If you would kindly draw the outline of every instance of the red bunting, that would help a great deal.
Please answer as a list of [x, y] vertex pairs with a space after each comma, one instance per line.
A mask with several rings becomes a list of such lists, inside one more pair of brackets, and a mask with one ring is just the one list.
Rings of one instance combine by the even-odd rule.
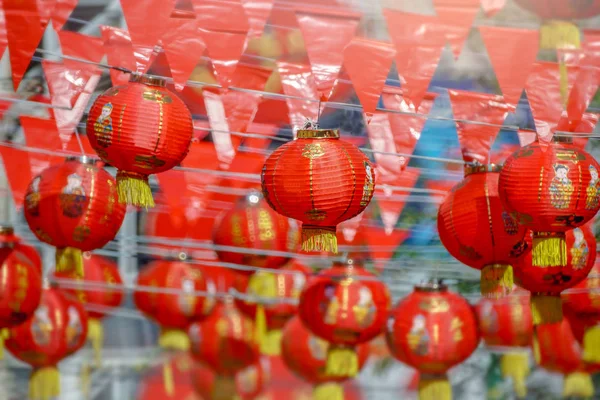
[[16, 208], [22, 208], [24, 199], [29, 184], [32, 178], [32, 176], [28, 153], [22, 150], [17, 149], [4, 146], [0, 146], [0, 155], [2, 159], [6, 176], [9, 184], [13, 199]]
[[384, 180], [387, 175], [394, 176], [402, 171], [406, 166], [408, 162], [407, 158], [396, 154], [396, 148], [394, 138], [394, 134], [388, 117], [393, 115], [385, 113], [376, 113], [372, 118], [370, 123], [367, 127], [367, 133], [371, 149], [375, 151], [374, 156], [377, 165], [378, 181]]
[[442, 50], [445, 45], [445, 36], [439, 25], [436, 17], [401, 12], [389, 10], [383, 10], [386, 19], [389, 33], [396, 50], [396, 64], [404, 98], [412, 102], [411, 110], [417, 110], [429, 86], [431, 80], [436, 71]]
[[563, 131], [582, 134], [579, 138], [578, 135], [573, 135], [573, 144], [580, 149], [585, 149], [589, 139], [588, 135], [593, 133], [598, 122], [599, 118], [598, 114], [592, 113], [584, 113], [579, 121], [573, 121], [567, 124], [564, 118], [559, 124], [557, 128], [558, 131]]
[[[261, 98], [260, 94], [235, 91], [229, 91], [220, 95], [225, 112], [227, 124], [231, 132], [242, 133], [246, 132], [249, 124], [254, 120]], [[238, 139], [234, 140], [239, 144], [241, 140], [238, 135]]]
[[496, 13], [503, 9], [506, 4], [507, 0], [481, 0], [481, 5], [484, 11], [485, 15], [489, 18], [493, 17]]
[[162, 38], [163, 48], [170, 67], [176, 90], [182, 91], [185, 86], [192, 73], [196, 67], [205, 50], [206, 46], [202, 39], [198, 35], [198, 22], [196, 19], [184, 18], [169, 18], [168, 23], [168, 28]]
[[261, 36], [272, 9], [274, 0], [242, 0], [243, 7], [248, 18], [248, 22], [250, 26], [249, 32], [248, 34], [249, 38], [257, 38]]
[[[215, 31], [229, 32], [231, 31], [248, 32], [250, 27], [247, 14], [241, 0], [192, 0], [192, 5], [201, 29]], [[263, 3], [265, 0], [261, 0]]]
[[387, 179], [385, 183], [378, 182], [378, 190], [376, 190], [374, 195], [380, 210], [380, 215], [384, 225], [387, 234], [390, 234], [396, 225], [403, 209], [405, 205], [406, 200], [410, 194], [410, 190], [413, 189], [420, 175], [420, 170], [417, 168], [409, 168], [400, 173]]
[[365, 215], [366, 211], [363, 211], [355, 217], [345, 221], [338, 225], [338, 232], [342, 233], [343, 240], [348, 243], [352, 243], [356, 237], [357, 231], [361, 228], [361, 224]]
[[[129, 34], [126, 30], [116, 28], [107, 26], [101, 26], [100, 29], [104, 44], [104, 48], [107, 55], [108, 64], [112, 66], [125, 68], [135, 72], [136, 69], [136, 61], [133, 52], [133, 48]], [[125, 84], [129, 81], [129, 74], [112, 69], [110, 71], [111, 80], [114, 86]]]
[[359, 38], [354, 38], [344, 50], [344, 67], [350, 78], [355, 91], [363, 107], [363, 111], [369, 116], [375, 111], [395, 55], [395, 49], [390, 44], [376, 41]]
[[182, 162], [182, 166], [189, 168], [194, 168], [210, 170], [217, 170], [219, 162], [215, 148], [212, 142], [192, 142], [187, 156]]
[[493, 67], [501, 90], [506, 102], [510, 104], [517, 105], [521, 97], [526, 81], [532, 70], [533, 64], [536, 60], [539, 46], [539, 35], [538, 31], [500, 27], [484, 26], [480, 26], [479, 29], [482, 38], [486, 46], [489, 57]]
[[300, 26], [319, 96], [324, 101], [328, 100], [332, 93], [342, 65], [344, 48], [353, 40], [360, 18], [360, 14], [348, 12], [342, 12], [337, 10], [333, 12], [296, 12], [298, 24]]
[[67, 65], [46, 60], [42, 60], [42, 66], [50, 94], [52, 105], [55, 107], [62, 107], [71, 108], [78, 97], [83, 91], [92, 74], [88, 67], [80, 68], [71, 68]]
[[204, 102], [212, 131], [211, 133], [215, 149], [222, 169], [227, 169], [228, 165], [232, 162], [235, 156], [237, 148], [241, 140], [240, 138], [231, 136], [223, 101], [220, 95], [207, 91], [203, 91]]
[[520, 145], [522, 147], [526, 146], [536, 141], [536, 132], [532, 131], [519, 130], [517, 133]]
[[480, 0], [434, 0], [435, 9], [447, 39], [456, 58], [458, 58], [462, 50], [464, 44], [467, 38], [480, 7]]
[[4, 14], [4, 10], [0, 5], [0, 58], [3, 56], [8, 46], [7, 31], [6, 20]]
[[[76, 32], [66, 31], [61, 31], [57, 33], [61, 44], [62, 52], [65, 56], [68, 56], [89, 61], [95, 63], [100, 63], [105, 53], [104, 44], [102, 38], [94, 37], [81, 34]], [[68, 65], [74, 61], [65, 59], [63, 61], [65, 65]], [[78, 64], [83, 64], [81, 63], [74, 62]]]
[[387, 262], [389, 261], [402, 243], [411, 236], [411, 230], [394, 230], [388, 233], [385, 232], [384, 228], [373, 226], [367, 226], [365, 228], [367, 232], [366, 236], [371, 258], [375, 261], [375, 267], [378, 272], [383, 271]]
[[[53, 27], [56, 32], [59, 32], [67, 21], [69, 17], [77, 5], [78, 0], [52, 0], [53, 5], [50, 9], [50, 16], [52, 20]], [[41, 6], [39, 9], [42, 10]]]
[[425, 182], [425, 187], [429, 190], [432, 197], [437, 196], [442, 200], [459, 181], [451, 180], [429, 180]]
[[[277, 125], [271, 124], [265, 124], [253, 123], [249, 125], [248, 131], [253, 134], [257, 134], [272, 137], [276, 136], [279, 130]], [[250, 149], [264, 150], [268, 148], [271, 142], [270, 138], [249, 137], [244, 139], [243, 144], [244, 147]]]
[[492, 150], [491, 155], [491, 163], [500, 165], [504, 164], [505, 160], [516, 151], [519, 150], [520, 146], [519, 144], [502, 144], [499, 149]]
[[586, 51], [586, 53], [579, 65], [579, 70], [569, 97], [567, 105], [567, 113], [570, 121], [579, 122], [590, 104], [600, 85], [600, 56], [598, 53], [594, 54], [590, 51]]
[[186, 203], [187, 199], [185, 195], [186, 188], [187, 186], [184, 172], [176, 170], [169, 170], [164, 172], [157, 174], [156, 175], [163, 198], [172, 210], [176, 210]]
[[[29, 147], [33, 147], [54, 152], [64, 150], [54, 121], [49, 119], [43, 119], [32, 117], [23, 116], [19, 118], [23, 129], [23, 133], [25, 140], [25, 145]], [[34, 175], [36, 175], [51, 165], [59, 163], [65, 158], [63, 157], [40, 153], [32, 152], [29, 155], [30, 165]]]
[[247, 31], [242, 30], [216, 31], [201, 29], [198, 32], [206, 45], [216, 79], [224, 89], [229, 87], [239, 61], [245, 49], [247, 36]]
[[307, 118], [316, 121], [319, 113], [319, 107], [318, 102], [303, 99], [318, 99], [318, 92], [310, 69], [307, 65], [289, 63], [278, 61], [277, 64], [283, 91], [290, 98], [286, 98], [286, 103], [288, 107], [290, 124], [294, 129], [294, 133], [299, 128], [303, 126]]

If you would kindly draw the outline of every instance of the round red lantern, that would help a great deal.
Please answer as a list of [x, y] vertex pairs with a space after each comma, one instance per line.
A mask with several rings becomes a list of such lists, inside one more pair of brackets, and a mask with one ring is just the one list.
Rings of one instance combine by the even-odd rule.
[[57, 366], [58, 362], [79, 350], [85, 343], [87, 332], [87, 315], [83, 305], [70, 296], [56, 289], [45, 289], [42, 294], [42, 300], [33, 317], [26, 322], [10, 330], [10, 336], [5, 343], [7, 348], [16, 358], [34, 367], [30, 380], [29, 399], [34, 400], [50, 400], [60, 394], [60, 378]]
[[188, 400], [206, 400], [196, 395], [191, 375], [195, 364], [188, 352], [175, 354], [156, 367], [150, 369], [144, 376], [139, 384], [137, 393], [135, 398], [138, 400], [163, 400], [167, 399]]
[[14, 229], [12, 226], [4, 225], [0, 225], [0, 259], [6, 256], [13, 251], [17, 251], [27, 258], [36, 268], [41, 275], [42, 271], [42, 261], [37, 250], [33, 247], [22, 242], [21, 238], [14, 234]]
[[572, 287], [585, 279], [595, 262], [596, 248], [596, 241], [589, 224], [566, 232], [567, 260], [567, 265], [542, 268], [533, 265], [531, 253], [525, 255], [514, 264], [514, 271], [517, 284], [532, 293], [531, 304], [534, 324], [558, 322], [562, 319], [562, 303], [560, 295], [562, 291]]
[[600, 5], [597, 1], [565, 0], [515, 0], [518, 5], [527, 10], [538, 15], [541, 19], [557, 20], [566, 20], [592, 18], [600, 13]]
[[118, 169], [117, 179], [120, 202], [153, 208], [154, 203], [148, 181], [148, 175], [166, 171], [178, 165], [186, 156], [192, 139], [193, 127], [190, 111], [177, 95], [167, 89], [165, 80], [143, 75], [132, 74], [130, 82], [126, 85], [111, 88], [99, 96], [91, 107], [87, 122], [87, 132], [90, 143], [98, 155], [105, 161]]
[[64, 163], [50, 166], [32, 180], [26, 193], [24, 211], [27, 222], [31, 230], [41, 241], [56, 247], [56, 271], [61, 272], [75, 269], [79, 277], [83, 275], [83, 263], [81, 252], [101, 248], [114, 238], [122, 223], [125, 213], [125, 207], [119, 203], [115, 179], [94, 160], [86, 157], [69, 157]]
[[[313, 396], [317, 400], [343, 399], [343, 390], [340, 384], [348, 378], [341, 376], [330, 376], [327, 372], [327, 359], [330, 343], [312, 334], [305, 326], [298, 317], [290, 320], [283, 329], [281, 348], [281, 356], [288, 368], [297, 376], [315, 386]], [[362, 344], [357, 347], [358, 370], [362, 369], [369, 356], [369, 344]]]
[[357, 374], [359, 362], [354, 346], [370, 341], [383, 331], [391, 301], [387, 287], [372, 274], [365, 269], [351, 265], [336, 265], [309, 279], [301, 295], [298, 313], [301, 320], [312, 333], [330, 343], [327, 361], [327, 373], [332, 376], [352, 377]]
[[[82, 278], [73, 272], [54, 273], [56, 278], [61, 279], [72, 280], [72, 282], [58, 285], [64, 286], [64, 290], [79, 300], [81, 303], [96, 306], [104, 307], [109, 309], [119, 307], [123, 300], [123, 293], [122, 288], [123, 282], [116, 264], [111, 260], [101, 256], [87, 253], [83, 253], [84, 265], [84, 273]], [[96, 356], [96, 362], [99, 363], [104, 337], [101, 319], [106, 315], [102, 312], [89, 310], [88, 313], [88, 339], [92, 345]], [[104, 285], [96, 290], [89, 287], [82, 287], [77, 283], [82, 281], [86, 283]]]
[[503, 353], [501, 359], [501, 371], [504, 377], [510, 377], [513, 382], [515, 393], [520, 397], [525, 397], [527, 393], [526, 380], [530, 370], [529, 365], [529, 357], [527, 348], [531, 346], [533, 334], [533, 326], [528, 292], [517, 288], [511, 295], [501, 299], [481, 299], [476, 308], [476, 313], [478, 318], [480, 333], [486, 344], [493, 351], [496, 347], [504, 348], [508, 347], [514, 349]]
[[513, 287], [513, 273], [511, 264], [520, 255], [519, 246], [525, 237], [526, 229], [518, 224], [505, 210], [501, 203], [498, 191], [498, 183], [501, 167], [496, 165], [465, 167], [465, 179], [454, 187], [439, 208], [437, 224], [441, 242], [451, 255], [463, 264], [481, 271], [481, 294], [488, 297], [501, 297], [511, 292]]
[[[262, 251], [292, 252], [296, 250], [298, 242], [298, 230], [294, 222], [279, 215], [271, 209], [258, 192], [251, 192], [238, 202], [234, 207], [223, 215], [216, 223], [213, 233], [213, 240], [215, 245], [241, 248]], [[290, 259], [285, 256], [233, 252], [218, 248], [217, 253], [220, 261], [262, 268], [280, 268]], [[235, 270], [241, 273], [251, 274], [255, 270]]]
[[263, 193], [270, 206], [281, 214], [302, 222], [302, 249], [306, 251], [323, 250], [337, 252], [336, 225], [359, 214], [367, 207], [373, 195], [375, 186], [375, 170], [367, 157], [354, 145], [339, 139], [339, 130], [315, 129], [314, 124], [307, 124], [304, 129], [298, 131], [296, 140], [286, 143], [273, 152], [266, 161], [261, 176]]
[[[288, 320], [292, 318], [297, 312], [299, 299], [307, 278], [310, 273], [310, 269], [295, 260], [276, 272], [259, 271], [248, 277], [238, 277], [235, 287], [238, 292], [248, 295], [249, 299], [236, 299], [235, 304], [244, 314], [255, 321], [256, 338], [261, 347], [261, 353], [269, 355], [278, 355], [280, 351], [281, 330]], [[265, 304], [257, 302], [256, 296], [273, 301]]]
[[478, 347], [479, 337], [476, 316], [470, 304], [460, 295], [448, 291], [446, 286], [432, 283], [415, 287], [414, 291], [399, 302], [391, 314], [387, 324], [386, 336], [392, 355], [402, 362], [420, 371], [419, 394], [421, 399], [451, 398], [451, 388], [445, 373], [452, 367], [466, 360]]

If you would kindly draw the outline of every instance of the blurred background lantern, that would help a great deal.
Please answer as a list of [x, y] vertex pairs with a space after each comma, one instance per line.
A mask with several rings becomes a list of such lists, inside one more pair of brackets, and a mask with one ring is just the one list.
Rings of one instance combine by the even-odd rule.
[[25, 196], [24, 212], [29, 227], [39, 240], [57, 248], [56, 253], [56, 272], [62, 272], [74, 270], [78, 276], [83, 276], [83, 266], [82, 251], [90, 251], [102, 247], [115, 237], [124, 219], [125, 207], [119, 203], [115, 179], [92, 159], [85, 157], [69, 157], [64, 163], [50, 166], [32, 180]]
[[165, 80], [147, 76], [133, 74], [129, 83], [125, 86], [113, 87], [99, 96], [91, 107], [87, 121], [87, 130], [91, 145], [99, 156], [107, 163], [118, 169], [117, 182], [120, 202], [147, 207], [153, 207], [154, 203], [148, 181], [148, 175], [166, 171], [178, 165], [187, 154], [192, 137], [193, 129], [191, 115], [188, 108], [178, 96], [165, 88]]
[[500, 201], [498, 190], [498, 180], [501, 167], [496, 165], [484, 166], [465, 166], [465, 178], [453, 188], [439, 208], [437, 224], [441, 242], [451, 255], [464, 264], [481, 271], [481, 294], [490, 297], [501, 297], [511, 292], [513, 287], [513, 277], [512, 264], [519, 255], [515, 250], [524, 238], [526, 229], [518, 224], [505, 210]]
[[42, 261], [38, 252], [34, 247], [27, 244], [22, 241], [21, 238], [14, 234], [14, 227], [7, 225], [0, 225], [0, 259], [15, 251], [19, 252], [31, 262], [31, 264], [35, 266], [37, 271], [41, 274], [42, 272]]
[[446, 374], [449, 369], [467, 359], [475, 350], [479, 343], [479, 333], [476, 316], [472, 307], [463, 297], [447, 290], [443, 284], [432, 283], [415, 287], [413, 292], [399, 302], [393, 310], [387, 324], [387, 339], [392, 355], [400, 361], [420, 371], [419, 394], [420, 400], [450, 399], [452, 392]]
[[547, 0], [514, 0], [517, 4], [525, 9], [534, 13], [543, 19], [552, 20], [566, 20], [590, 18], [600, 14], [600, 4], [594, 1], [589, 1], [585, 2], [577, 1]]
[[[270, 206], [281, 214], [302, 222], [302, 249], [306, 251], [323, 250], [337, 253], [336, 225], [361, 213], [371, 201], [375, 187], [375, 170], [366, 156], [354, 145], [339, 139], [339, 130], [316, 129], [313, 125], [308, 125], [303, 129], [298, 131], [296, 140], [286, 143], [273, 152], [266, 161], [261, 176], [263, 193]], [[337, 171], [334, 175], [330, 171]]]
[[[167, 399], [188, 400], [206, 400], [196, 395], [193, 384], [192, 373], [195, 364], [189, 353], [178, 353], [168, 358], [158, 365], [148, 370], [144, 375], [139, 385], [136, 397], [136, 400], [163, 400]], [[164, 370], [173, 370], [173, 379], [171, 387], [166, 387], [164, 383], [163, 374]]]

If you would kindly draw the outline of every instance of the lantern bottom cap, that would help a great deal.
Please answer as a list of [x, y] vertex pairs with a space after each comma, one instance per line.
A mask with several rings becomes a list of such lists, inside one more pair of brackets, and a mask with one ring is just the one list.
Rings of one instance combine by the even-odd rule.
[[57, 248], [55, 257], [56, 261], [56, 267], [55, 269], [57, 273], [70, 273], [74, 272], [76, 277], [83, 278], [84, 274], [83, 269], [84, 269], [82, 251], [79, 249], [71, 247], [66, 247], [64, 248]]
[[327, 354], [326, 367], [326, 376], [341, 378], [351, 378], [357, 375], [359, 370], [358, 363], [358, 356], [356, 352], [353, 348], [343, 347], [336, 347], [331, 344]]
[[44, 367], [33, 371], [29, 383], [29, 400], [51, 400], [58, 397], [60, 394], [60, 375], [58, 369], [55, 367]]
[[564, 384], [563, 393], [563, 397], [567, 398], [569, 397], [588, 398], [592, 398], [594, 395], [594, 387], [591, 375], [585, 372], [576, 372], [570, 374], [565, 377]]
[[228, 400], [235, 399], [237, 391], [234, 377], [228, 376], [224, 376], [218, 375], [215, 379], [213, 388], [211, 392], [211, 399], [216, 400]]
[[452, 389], [447, 377], [443, 376], [431, 377], [427, 378], [422, 375], [420, 380], [418, 389], [419, 393], [419, 400], [452, 400]]
[[337, 255], [338, 251], [336, 232], [336, 228], [333, 227], [302, 225], [302, 250], [307, 252], [318, 251], [326, 251]]
[[313, 400], [344, 400], [344, 393], [343, 388], [340, 384], [336, 383], [324, 383], [316, 386], [313, 390]]
[[546, 295], [531, 295], [531, 307], [533, 322], [534, 325], [550, 324], [553, 323], [561, 322], [563, 318], [562, 307], [562, 300], [560, 296]]
[[88, 318], [88, 331], [87, 340], [91, 343], [94, 354], [94, 358], [95, 364], [97, 368], [101, 367], [101, 352], [103, 345], [104, 339], [104, 335], [102, 321], [96, 318]]
[[181, 351], [188, 351], [190, 348], [190, 342], [189, 337], [186, 332], [182, 330], [172, 329], [164, 329], [161, 333], [158, 342], [160, 347], [164, 349], [170, 350]]
[[526, 380], [530, 372], [529, 355], [527, 352], [518, 352], [513, 353], [508, 353], [501, 356], [501, 372], [504, 378], [510, 377], [512, 380], [514, 391], [518, 398], [525, 398], [527, 394]]
[[263, 340], [260, 345], [261, 354], [269, 356], [281, 356], [281, 347], [282, 331], [278, 329], [274, 329], [267, 332]]
[[4, 357], [4, 341], [10, 337], [10, 330], [5, 328], [1, 329], [0, 330], [0, 359], [1, 361]]
[[538, 267], [542, 267], [567, 266], [567, 246], [564, 233], [548, 235], [540, 234], [536, 233], [533, 238], [532, 255], [532, 265]]
[[484, 267], [481, 271], [480, 285], [482, 296], [488, 298], [500, 298], [504, 297], [512, 292], [514, 284], [513, 267], [506, 264], [492, 264]]
[[583, 346], [583, 360], [586, 362], [596, 364], [600, 363], [600, 326], [596, 325], [594, 327], [587, 329], [584, 335]]
[[155, 206], [152, 194], [151, 189], [148, 183], [148, 177], [144, 175], [122, 171], [117, 172], [117, 189], [120, 203], [132, 205], [140, 207], [151, 208]]

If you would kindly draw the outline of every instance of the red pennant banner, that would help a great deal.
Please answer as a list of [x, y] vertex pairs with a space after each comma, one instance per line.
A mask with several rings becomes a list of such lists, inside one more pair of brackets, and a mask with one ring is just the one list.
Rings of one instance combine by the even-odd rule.
[[425, 182], [425, 187], [431, 192], [431, 196], [438, 196], [444, 198], [458, 182], [457, 180], [429, 180]]
[[467, 38], [480, 7], [480, 0], [434, 0], [435, 9], [445, 34], [454, 54], [455, 58], [458, 58], [462, 50], [464, 44]]
[[2, 146], [0, 146], [0, 155], [2, 159], [6, 176], [9, 184], [13, 199], [16, 208], [21, 208], [23, 205], [24, 199], [28, 186], [32, 179], [32, 176], [28, 153], [19, 149]]
[[[257, 134], [272, 137], [276, 136], [279, 129], [277, 125], [271, 124], [265, 124], [253, 123], [249, 125], [248, 131], [253, 134]], [[249, 137], [244, 139], [243, 144], [244, 148], [251, 149], [264, 150], [268, 148], [271, 142], [270, 138]]]
[[378, 272], [383, 271], [387, 262], [389, 261], [402, 243], [411, 236], [411, 230], [394, 230], [388, 234], [383, 227], [371, 226], [366, 226], [367, 233], [366, 236], [371, 258], [375, 260], [375, 267]]
[[395, 49], [387, 43], [359, 38], [354, 38], [344, 50], [344, 67], [350, 78], [356, 93], [363, 107], [363, 111], [369, 116], [375, 112], [380, 97], [382, 92], [395, 55]]
[[500, 165], [504, 164], [505, 160], [511, 155], [518, 150], [519, 150], [520, 146], [519, 144], [502, 144], [498, 150], [492, 150], [491, 157], [491, 163]]
[[274, 0], [242, 0], [242, 4], [247, 15], [250, 28], [248, 34], [249, 38], [257, 38], [262, 35], [264, 28], [273, 7]]
[[374, 195], [380, 210], [381, 218], [383, 222], [385, 229], [388, 234], [394, 229], [405, 205], [405, 199], [400, 200], [399, 197], [407, 198], [410, 194], [410, 190], [413, 189], [420, 175], [420, 170], [416, 168], [408, 168], [401, 173], [394, 176], [390, 176], [384, 183], [378, 183], [378, 188]]
[[536, 132], [532, 131], [519, 130], [517, 133], [519, 140], [520, 146], [523, 147], [528, 145], [536, 141]]
[[354, 38], [360, 18], [360, 14], [348, 12], [333, 13], [304, 11], [296, 13], [298, 24], [301, 30], [318, 92], [321, 99], [325, 101], [331, 96], [342, 65], [344, 49]]
[[600, 85], [600, 48], [597, 50], [585, 50], [581, 52], [582, 56], [578, 66], [578, 73], [573, 84], [567, 104], [567, 113], [569, 121], [578, 123], [589, 106]]
[[394, 176], [402, 171], [407, 165], [407, 158], [396, 155], [396, 148], [394, 139], [394, 135], [387, 113], [378, 113], [372, 116], [371, 122], [367, 127], [367, 132], [371, 149], [376, 152], [374, 156], [377, 166], [378, 180], [388, 175]]
[[361, 226], [363, 219], [364, 219], [365, 211], [363, 212], [357, 215], [357, 216], [345, 221], [338, 225], [338, 232], [341, 231], [344, 241], [348, 243], [352, 243], [356, 237], [357, 232]]
[[[102, 37], [104, 42], [104, 47], [109, 65], [128, 69], [132, 71], [136, 71], [136, 62], [130, 37], [128, 32], [124, 30], [107, 26], [100, 27]], [[129, 80], [129, 74], [112, 69], [110, 71], [111, 80], [114, 86], [126, 84]]]
[[[557, 130], [574, 133], [573, 138], [573, 144], [580, 149], [584, 149], [588, 143], [589, 139], [589, 135], [593, 133], [599, 120], [599, 115], [594, 113], [584, 113], [579, 121], [572, 121], [566, 126], [563, 125], [564, 119], [558, 124]], [[578, 137], [577, 133], [582, 134]]]
[[317, 101], [303, 100], [306, 99], [318, 99], [318, 91], [311, 72], [310, 67], [300, 64], [296, 64], [278, 61], [277, 64], [283, 91], [286, 95], [295, 98], [286, 98], [286, 102], [289, 110], [290, 123], [294, 129], [294, 133], [303, 126], [307, 118], [316, 121], [319, 113], [319, 106]]
[[[249, 124], [254, 120], [261, 98], [260, 94], [235, 91], [228, 91], [225, 93], [221, 94], [221, 98], [225, 112], [227, 123], [231, 132], [246, 132]], [[236, 140], [237, 143], [241, 142], [241, 137]]]
[[171, 211], [175, 212], [183, 207], [187, 200], [184, 192], [187, 185], [184, 171], [170, 170], [157, 174], [156, 174], [162, 195], [162, 197], [171, 210]]
[[55, 31], [59, 32], [67, 21], [69, 17], [77, 5], [78, 0], [55, 0], [55, 3], [51, 15], [53, 26]]
[[536, 60], [539, 46], [539, 34], [537, 30], [527, 30], [510, 28], [486, 26], [480, 26], [479, 31], [487, 49], [488, 54], [493, 67], [501, 90], [506, 102], [510, 104], [517, 105], [521, 97], [526, 82]]
[[503, 9], [506, 4], [507, 0], [481, 0], [481, 5], [484, 11], [485, 15], [489, 18], [493, 17], [496, 13]]
[[[226, 32], [231, 31], [248, 32], [250, 27], [247, 14], [242, 0], [192, 0], [193, 9], [195, 13], [201, 29], [213, 31], [221, 31]], [[266, 0], [260, 0], [260, 3], [264, 3]]]
[[[32, 117], [22, 116], [20, 120], [23, 130], [26, 146], [33, 147], [54, 152], [63, 150], [63, 146], [58, 134], [55, 121], [48, 119], [43, 119]], [[64, 157], [32, 152], [29, 157], [33, 173], [36, 175], [51, 165], [59, 163], [63, 161]]]
[[192, 73], [196, 67], [205, 50], [206, 46], [197, 33], [199, 28], [198, 21], [194, 18], [169, 18], [168, 23], [168, 28], [162, 38], [163, 48], [170, 67], [176, 90], [182, 91], [185, 86]]
[[189, 168], [194, 168], [210, 170], [214, 170], [218, 169], [219, 162], [215, 148], [213, 143], [204, 141], [198, 142], [194, 140], [191, 144], [188, 154], [182, 162], [182, 166]]
[[7, 30], [6, 21], [4, 14], [4, 10], [0, 5], [0, 58], [3, 56], [8, 46]]
[[247, 31], [236, 30], [228, 31], [216, 31], [200, 29], [199, 34], [203, 40], [207, 47], [208, 54], [211, 60], [214, 74], [220, 85], [224, 88], [229, 87], [239, 61], [245, 48], [247, 39]]
[[273, 72], [272, 69], [257, 65], [243, 64], [239, 64], [236, 70], [235, 76], [233, 78], [232, 83], [234, 87], [260, 91], [264, 91], [267, 83]]
[[83, 69], [73, 69], [64, 64], [45, 60], [42, 63], [42, 67], [49, 89], [52, 105], [56, 107], [62, 107], [71, 108], [78, 97], [83, 91], [86, 85], [93, 73], [86, 67]]
[[[64, 55], [96, 63], [100, 63], [105, 53], [104, 43], [102, 38], [93, 37], [70, 31], [60, 31], [58, 34], [61, 45], [62, 51]], [[90, 68], [100, 68], [72, 60], [64, 59], [63, 62], [66, 65], [76, 64], [77, 66], [86, 65]]]

